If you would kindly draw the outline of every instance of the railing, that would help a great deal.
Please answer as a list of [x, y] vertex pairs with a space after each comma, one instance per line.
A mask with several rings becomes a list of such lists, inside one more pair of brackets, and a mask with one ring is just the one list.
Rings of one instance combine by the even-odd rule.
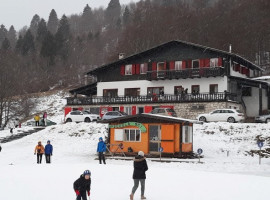
[[122, 96], [112, 97], [100, 97], [72, 98], [74, 97], [67, 98], [67, 105], [94, 105], [117, 104], [130, 104], [159, 103], [173, 103], [196, 102], [213, 102], [230, 101], [234, 101], [238, 102], [238, 98], [237, 94], [232, 94], [227, 92], [225, 93], [207, 93], [189, 94], [169, 95], [159, 96], [155, 95], [149, 96], [138, 96], [126, 97]]
[[148, 71], [147, 74], [147, 80], [170, 79], [182, 79], [189, 78], [206, 77], [210, 77], [223, 76], [225, 73], [225, 71], [223, 67], [215, 67], [213, 68], [199, 68], [193, 69], [175, 70], [156, 71]]

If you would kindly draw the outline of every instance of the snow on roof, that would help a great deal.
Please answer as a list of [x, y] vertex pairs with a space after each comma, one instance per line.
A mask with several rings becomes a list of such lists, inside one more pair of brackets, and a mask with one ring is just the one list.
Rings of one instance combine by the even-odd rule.
[[198, 123], [198, 121], [196, 120], [188, 119], [177, 117], [168, 116], [155, 114], [147, 113], [141, 113], [144, 115], [154, 116], [166, 119], [170, 119], [182, 121], [187, 121], [193, 123]]
[[269, 80], [270, 78], [270, 76], [263, 76], [259, 77], [253, 78], [253, 80]]

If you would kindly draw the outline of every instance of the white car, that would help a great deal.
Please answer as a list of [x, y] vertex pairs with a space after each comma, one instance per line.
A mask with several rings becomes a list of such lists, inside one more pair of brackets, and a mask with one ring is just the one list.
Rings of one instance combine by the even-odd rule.
[[77, 110], [76, 111], [72, 111], [66, 115], [65, 120], [66, 118], [65, 122], [89, 122], [96, 121], [100, 119], [100, 116], [96, 114], [92, 114], [88, 111], [82, 111], [84, 112]]
[[200, 114], [197, 118], [197, 120], [204, 122], [229, 122], [231, 123], [244, 121], [245, 119], [244, 114], [236, 110], [232, 109], [218, 109], [206, 114]]

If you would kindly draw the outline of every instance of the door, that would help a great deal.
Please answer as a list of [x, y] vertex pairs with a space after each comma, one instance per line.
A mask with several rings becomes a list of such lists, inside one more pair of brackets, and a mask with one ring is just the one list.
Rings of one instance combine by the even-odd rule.
[[151, 152], [154, 153], [158, 153], [158, 150], [160, 146], [161, 140], [161, 127], [158, 125], [150, 125], [149, 128], [149, 138], [150, 136], [149, 142], [150, 140], [149, 145], [149, 150], [151, 154]]
[[144, 113], [144, 107], [138, 107], [138, 112], [139, 114]]

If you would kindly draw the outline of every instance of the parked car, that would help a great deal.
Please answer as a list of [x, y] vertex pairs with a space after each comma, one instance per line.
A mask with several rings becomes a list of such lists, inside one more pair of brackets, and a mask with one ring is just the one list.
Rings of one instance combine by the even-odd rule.
[[106, 112], [103, 116], [102, 118], [103, 120], [116, 118], [119, 117], [126, 116], [127, 114], [127, 113], [119, 111], [108, 111], [110, 112]]
[[231, 123], [244, 121], [245, 117], [244, 118], [244, 114], [239, 111], [232, 109], [218, 109], [206, 114], [200, 114], [197, 118], [197, 120], [204, 122], [219, 122], [217, 121], [224, 122], [229, 122]]
[[255, 117], [255, 122], [260, 123], [269, 123], [270, 121], [270, 114], [266, 115], [262, 115]]
[[88, 111], [82, 111], [84, 112], [77, 110], [76, 111], [72, 111], [66, 115], [65, 122], [89, 122], [96, 121], [100, 119], [100, 116], [96, 114], [92, 114]]
[[156, 108], [150, 112], [152, 113], [150, 114], [155, 114], [167, 116], [177, 117], [177, 115], [175, 111], [171, 108]]

